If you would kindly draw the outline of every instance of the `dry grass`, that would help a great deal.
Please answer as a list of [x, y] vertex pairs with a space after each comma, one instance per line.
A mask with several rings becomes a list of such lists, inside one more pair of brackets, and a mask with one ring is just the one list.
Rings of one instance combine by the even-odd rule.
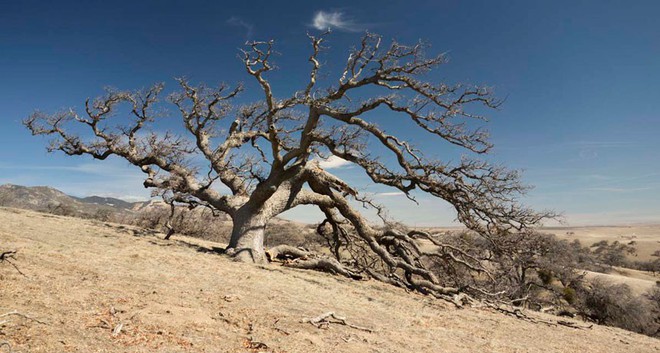
[[628, 285], [634, 294], [639, 296], [648, 292], [656, 286], [656, 279], [660, 279], [660, 277], [653, 278], [651, 275], [643, 271], [638, 271], [629, 269], [615, 268], [612, 272], [607, 274], [589, 271], [585, 271], [587, 272], [586, 280], [597, 279], [603, 280], [608, 283], [617, 284], [624, 284]]
[[[276, 266], [260, 267], [232, 262], [217, 254], [218, 244], [197, 239], [177, 237], [171, 242], [165, 242], [136, 228], [17, 210], [0, 208], [0, 249], [18, 249], [16, 263], [28, 277], [20, 276], [12, 266], [0, 266], [0, 313], [16, 310], [49, 323], [44, 325], [17, 317], [0, 327], [0, 342], [7, 341], [17, 350], [26, 352], [408, 352], [660, 352], [660, 341], [618, 329], [597, 326], [589, 330], [534, 324], [483, 309], [456, 309], [436, 300], [372, 281], [356, 282], [326, 274], [288, 269]], [[371, 333], [332, 323], [326, 330], [300, 321], [333, 310], [352, 324], [373, 329]], [[113, 331], [120, 323], [123, 330], [113, 337]]]

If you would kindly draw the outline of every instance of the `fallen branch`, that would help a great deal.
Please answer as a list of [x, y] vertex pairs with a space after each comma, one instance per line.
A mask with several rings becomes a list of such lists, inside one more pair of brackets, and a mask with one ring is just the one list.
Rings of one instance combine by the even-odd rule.
[[97, 328], [108, 329], [112, 329], [112, 328], [111, 324], [107, 321], [103, 319], [100, 319], [100, 323], [96, 325], [88, 326], [86, 327], [89, 328]]
[[18, 252], [15, 250], [8, 250], [10, 251], [5, 251], [1, 253], [0, 254], [0, 262], [3, 261], [10, 259], [8, 258], [13, 258], [13, 256]]
[[525, 314], [520, 308], [508, 308], [504, 306], [488, 302], [483, 302], [486, 306], [496, 310], [502, 313], [513, 316], [517, 318], [534, 324], [539, 323], [545, 324], [551, 326], [555, 326], [559, 325], [569, 327], [575, 329], [591, 329], [594, 325], [581, 325], [577, 323], [571, 321], [561, 320], [553, 321], [555, 320], [545, 320], [537, 318], [534, 318]]
[[255, 350], [268, 349], [269, 347], [268, 345], [262, 342], [256, 341], [251, 337], [249, 337], [244, 339], [244, 344], [243, 342], [244, 347], [251, 350]]
[[558, 319], [557, 324], [572, 328], [579, 329], [591, 329], [593, 326], [593, 324], [588, 326], [580, 325], [574, 322], [561, 320], [559, 320]]
[[318, 328], [328, 328], [330, 323], [341, 324], [355, 329], [360, 330], [371, 333], [375, 330], [355, 325], [348, 323], [344, 317], [337, 316], [334, 312], [328, 312], [314, 318], [304, 318], [300, 321], [303, 323], [309, 323]]
[[289, 262], [285, 263], [285, 266], [290, 267], [301, 269], [309, 269], [339, 274], [340, 275], [357, 280], [362, 279], [361, 275], [347, 268], [340, 263], [336, 260], [331, 258], [314, 258], [305, 260], [299, 259]]
[[[0, 314], [0, 318], [12, 316], [18, 316], [44, 325], [48, 325], [48, 323], [27, 315], [19, 312], [15, 310], [9, 312], [4, 314]], [[4, 321], [0, 321], [0, 325], [7, 323], [10, 320], [2, 320]]]
[[10, 343], [6, 341], [1, 341], [0, 344], [0, 348], [5, 347], [5, 345], [8, 349], [8, 352], [10, 353], [14, 352], [13, 351], [12, 347]]
[[289, 260], [301, 258], [306, 258], [312, 255], [311, 253], [303, 249], [298, 248], [293, 246], [285, 245], [278, 245], [267, 250], [266, 253], [267, 256], [270, 261], [283, 260]]
[[14, 255], [18, 252], [15, 250], [8, 250], [10, 251], [5, 251], [1, 253], [0, 254], [0, 263], [5, 262], [6, 262], [12, 265], [17, 271], [17, 272], [25, 277], [27, 277], [18, 267], [15, 263], [14, 263], [9, 259], [14, 259]]

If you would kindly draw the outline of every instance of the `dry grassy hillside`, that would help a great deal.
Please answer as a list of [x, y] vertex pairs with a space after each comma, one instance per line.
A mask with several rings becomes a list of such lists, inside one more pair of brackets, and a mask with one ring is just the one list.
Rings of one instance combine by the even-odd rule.
[[640, 296], [654, 288], [659, 277], [655, 277], [646, 272], [623, 268], [614, 268], [611, 273], [601, 273], [589, 271], [586, 271], [587, 275], [586, 278], [589, 280], [598, 278], [606, 281], [610, 283], [623, 284], [628, 285], [634, 294]]
[[[45, 323], [15, 315], [0, 317], [0, 342], [8, 342], [15, 351], [26, 352], [410, 352], [660, 352], [659, 340], [614, 328], [595, 326], [590, 330], [531, 323], [485, 309], [457, 309], [437, 300], [372, 281], [357, 282], [325, 274], [284, 268], [277, 266], [260, 267], [232, 262], [217, 254], [219, 244], [181, 237], [169, 243], [136, 228], [12, 209], [0, 208], [0, 250], [18, 249], [15, 261], [25, 276], [6, 263], [0, 264], [0, 314], [16, 310]], [[322, 329], [300, 321], [329, 311], [345, 316], [348, 323], [374, 330], [370, 332], [334, 323]], [[539, 314], [529, 314], [539, 318], [550, 318]], [[5, 344], [0, 351], [8, 351]]]

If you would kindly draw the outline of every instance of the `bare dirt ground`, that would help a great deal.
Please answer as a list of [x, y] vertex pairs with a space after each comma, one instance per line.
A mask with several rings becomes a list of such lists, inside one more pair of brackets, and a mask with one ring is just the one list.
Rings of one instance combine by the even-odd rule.
[[[531, 323], [485, 309], [457, 309], [443, 302], [373, 281], [356, 282], [327, 274], [289, 269], [276, 265], [264, 267], [235, 263], [218, 254], [219, 244], [183, 237], [167, 242], [136, 228], [4, 208], [0, 208], [0, 250], [18, 249], [15, 262], [26, 276], [21, 275], [8, 263], [0, 263], [0, 314], [16, 310], [44, 323], [13, 315], [0, 318], [0, 342], [8, 342], [14, 351], [29, 352], [477, 352], [660, 352], [660, 340], [613, 328], [594, 326], [590, 330]], [[336, 323], [322, 329], [300, 321], [329, 311], [345, 316], [348, 323], [373, 330], [369, 332]], [[557, 320], [547, 315], [529, 314], [537, 318]], [[5, 344], [0, 352], [10, 351]]]

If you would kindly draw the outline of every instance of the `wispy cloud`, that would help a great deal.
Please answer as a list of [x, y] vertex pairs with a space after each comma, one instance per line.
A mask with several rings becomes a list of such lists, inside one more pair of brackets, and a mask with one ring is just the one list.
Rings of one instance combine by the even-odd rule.
[[330, 29], [335, 30], [350, 32], [358, 32], [363, 30], [362, 26], [354, 22], [353, 20], [346, 18], [343, 12], [336, 11], [328, 12], [323, 10], [316, 12], [313, 18], [311, 26], [319, 30], [326, 30]]
[[631, 175], [614, 178], [610, 178], [609, 180], [590, 186], [593, 188], [601, 188], [609, 186], [615, 186], [623, 184], [630, 185], [631, 183], [635, 185], [642, 185], [651, 183], [655, 183], [659, 176], [660, 178], [660, 173], [647, 173], [649, 174], [635, 175]]
[[595, 159], [599, 157], [598, 151], [592, 148], [581, 148], [578, 153], [580, 160], [586, 160]]
[[387, 197], [405, 196], [405, 193], [401, 192], [382, 192], [380, 193], [375, 193], [374, 196]]
[[233, 16], [226, 21], [226, 24], [232, 26], [244, 29], [245, 31], [244, 35], [245, 39], [251, 39], [254, 33], [254, 25], [246, 21], [239, 17]]
[[39, 165], [12, 165], [0, 164], [0, 169], [32, 171], [57, 171], [81, 173], [85, 174], [103, 176], [116, 178], [121, 177], [131, 178], [132, 177], [141, 176], [142, 174], [129, 166], [128, 164], [124, 165], [109, 163], [100, 163], [84, 163], [76, 165], [47, 165], [43, 166]]
[[94, 195], [98, 196], [113, 197], [130, 201], [138, 201], [149, 199], [150, 191], [143, 187], [144, 174], [138, 169], [125, 164], [119, 160], [110, 160], [105, 162], [94, 162], [71, 165], [9, 165], [0, 163], [0, 172], [5, 175], [0, 180], [0, 184], [7, 183], [30, 186], [45, 185], [53, 187], [70, 195], [82, 197]]
[[627, 188], [605, 187], [591, 187], [593, 188], [588, 188], [585, 190], [604, 192], [621, 193], [630, 192], [643, 191], [650, 190], [654, 189], [650, 187], [628, 188]]
[[[582, 149], [586, 148], [591, 149], [615, 149], [630, 148], [639, 145], [639, 142], [635, 141], [598, 141], [584, 140], [582, 141], [564, 141], [551, 143], [531, 144], [527, 144], [525, 147], [526, 150], [533, 149], [560, 150], [558, 149]], [[506, 141], [498, 144], [497, 148], [501, 150], [508, 150], [519, 149], [518, 145], [509, 145]]]
[[353, 164], [352, 163], [339, 157], [333, 155], [326, 159], [319, 159], [319, 166], [324, 169], [334, 169], [346, 167], [347, 167]]
[[624, 146], [631, 146], [637, 144], [636, 142], [632, 141], [569, 141], [561, 144], [568, 145], [575, 145], [588, 147], [599, 148], [616, 148]]

